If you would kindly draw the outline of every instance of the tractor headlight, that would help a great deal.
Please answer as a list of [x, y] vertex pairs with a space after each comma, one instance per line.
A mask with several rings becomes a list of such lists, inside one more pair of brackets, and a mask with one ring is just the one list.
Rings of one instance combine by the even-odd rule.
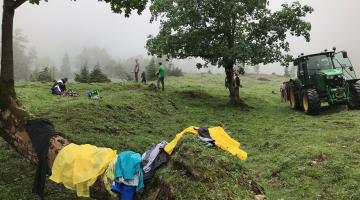
[[335, 93], [336, 98], [342, 98], [343, 96], [341, 91], [337, 90]]

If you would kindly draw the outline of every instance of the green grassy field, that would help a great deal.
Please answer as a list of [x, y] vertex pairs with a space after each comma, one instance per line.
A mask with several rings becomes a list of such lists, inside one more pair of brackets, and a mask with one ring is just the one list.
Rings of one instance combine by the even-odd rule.
[[[49, 94], [49, 84], [41, 83], [17, 83], [18, 96], [26, 108], [36, 117], [50, 119], [59, 131], [63, 132], [71, 141], [79, 144], [86, 143], [113, 148], [119, 151], [130, 150], [142, 153], [152, 144], [165, 140], [170, 141], [178, 132], [191, 125], [206, 126], [223, 125], [234, 139], [238, 140], [249, 157], [247, 161], [242, 161], [219, 149], [205, 147], [193, 136], [186, 136], [179, 145], [168, 164], [159, 170], [151, 182], [146, 184], [142, 199], [153, 199], [158, 192], [160, 197], [165, 197], [170, 189], [171, 199], [255, 199], [250, 182], [255, 182], [262, 186], [270, 199], [360, 199], [360, 111], [348, 111], [345, 106], [323, 107], [320, 117], [308, 116], [301, 112], [291, 111], [287, 103], [281, 103], [278, 90], [282, 77], [263, 75], [265, 79], [259, 80], [257, 76], [243, 76], [240, 95], [245, 105], [236, 108], [227, 104], [228, 94], [223, 85], [224, 76], [204, 74], [202, 75], [188, 75], [178, 78], [171, 77], [166, 82], [166, 92], [151, 92], [146, 86], [134, 83], [92, 84], [69, 84], [67, 87], [81, 92], [82, 96], [78, 98], [53, 96]], [[35, 168], [21, 158], [1, 140], [0, 145], [0, 199], [38, 199], [31, 194], [32, 182]], [[46, 187], [47, 199], [76, 199], [76, 194], [48, 181]], [[99, 102], [85, 98], [85, 91], [90, 88], [100, 90], [103, 97]]]

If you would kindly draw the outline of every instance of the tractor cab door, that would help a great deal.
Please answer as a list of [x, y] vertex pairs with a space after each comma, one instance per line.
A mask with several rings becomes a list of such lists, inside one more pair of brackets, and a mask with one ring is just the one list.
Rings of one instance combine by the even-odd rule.
[[309, 83], [309, 78], [307, 68], [307, 64], [306, 60], [301, 60], [300, 62], [299, 60], [298, 67], [298, 75], [297, 73], [298, 78], [302, 83], [304, 85], [308, 85]]
[[344, 77], [346, 80], [350, 80], [357, 79], [353, 66], [350, 60], [347, 55], [347, 52], [343, 51], [336, 53], [333, 58], [333, 61], [335, 68], [340, 69], [342, 70]]

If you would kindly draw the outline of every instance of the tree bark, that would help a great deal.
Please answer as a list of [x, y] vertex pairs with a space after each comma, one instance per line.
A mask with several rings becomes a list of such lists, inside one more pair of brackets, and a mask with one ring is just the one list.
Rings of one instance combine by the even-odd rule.
[[15, 98], [14, 79], [13, 46], [13, 22], [15, 9], [14, 8], [14, 1], [8, 0], [4, 0], [3, 5], [2, 31], [2, 41], [1, 62], [0, 85], [0, 107], [5, 107], [9, 106], [10, 102], [9, 96]]
[[15, 9], [14, 8], [14, 2], [10, 0], [4, 0], [3, 7], [2, 31], [2, 44], [1, 75], [1, 80], [9, 83], [13, 83], [14, 82], [13, 78], [14, 76], [13, 61], [13, 22]]
[[228, 86], [229, 94], [229, 103], [233, 105], [236, 105], [240, 103], [239, 91], [235, 91], [239, 89], [235, 87], [234, 70], [233, 68], [234, 64], [230, 62], [230, 63], [225, 64], [225, 69]]

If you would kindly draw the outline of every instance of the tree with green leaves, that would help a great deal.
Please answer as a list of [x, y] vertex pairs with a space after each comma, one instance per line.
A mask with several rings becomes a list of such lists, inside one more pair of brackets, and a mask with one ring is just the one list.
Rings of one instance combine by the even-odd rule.
[[79, 74], [76, 73], [75, 75], [75, 79], [73, 79], [77, 82], [84, 83], [89, 83], [90, 76], [88, 68], [86, 64], [82, 66]]
[[254, 65], [262, 63], [265, 64], [275, 62], [280, 62], [285, 65], [292, 59], [288, 54], [289, 50], [289, 44], [286, 39], [288, 35], [297, 36], [303, 36], [308, 42], [310, 39], [310, 34], [311, 24], [302, 19], [314, 10], [309, 6], [302, 6], [298, 1], [290, 5], [284, 3], [281, 10], [277, 11], [271, 11], [267, 4], [267, 0], [204, 0], [200, 1], [196, 0], [154, 0], [150, 8], [152, 15], [151, 21], [160, 19], [161, 29], [159, 34], [154, 37], [150, 37], [147, 43], [147, 49], [151, 54], [183, 59], [189, 57], [202, 58], [207, 63], [224, 67], [229, 86], [230, 100], [231, 104], [237, 104], [240, 100], [235, 92], [234, 79], [234, 64], [241, 63]]
[[96, 65], [92, 71], [89, 76], [89, 82], [92, 83], [104, 83], [111, 82], [106, 75], [102, 72], [101, 67], [100, 65]]
[[48, 67], [46, 67], [41, 71], [39, 73], [37, 79], [37, 81], [42, 81], [49, 82], [53, 80], [51, 72]]
[[[3, 0], [3, 6], [1, 52], [0, 92], [0, 136], [20, 154], [35, 164], [39, 162], [28, 135], [25, 129], [26, 121], [32, 117], [26, 110], [24, 110], [21, 104], [16, 98], [14, 83], [14, 66], [13, 43], [13, 23], [15, 11], [26, 2], [34, 4], [39, 4], [42, 0]], [[118, 13], [122, 13], [127, 17], [129, 17], [132, 11], [136, 9], [139, 15], [145, 8], [148, 0], [99, 0], [110, 4], [113, 12]], [[91, 197], [98, 199], [108, 199], [110, 195], [105, 192], [106, 191], [100, 181], [92, 187]], [[66, 144], [69, 142], [60, 136], [52, 139], [49, 145], [49, 153], [57, 154], [54, 152], [59, 152], [64, 145], [58, 145], [60, 140], [62, 144]], [[55, 155], [47, 160], [52, 164], [56, 157]]]
[[176, 68], [172, 62], [170, 62], [168, 66], [166, 68], [166, 75], [169, 76], [174, 76], [179, 77], [184, 75], [184, 73], [183, 73], [181, 68], [177, 67]]
[[149, 63], [146, 67], [146, 78], [148, 81], [152, 81], [157, 79], [156, 72], [157, 74], [158, 69], [157, 65], [156, 67], [155, 59], [156, 58], [152, 57]]

